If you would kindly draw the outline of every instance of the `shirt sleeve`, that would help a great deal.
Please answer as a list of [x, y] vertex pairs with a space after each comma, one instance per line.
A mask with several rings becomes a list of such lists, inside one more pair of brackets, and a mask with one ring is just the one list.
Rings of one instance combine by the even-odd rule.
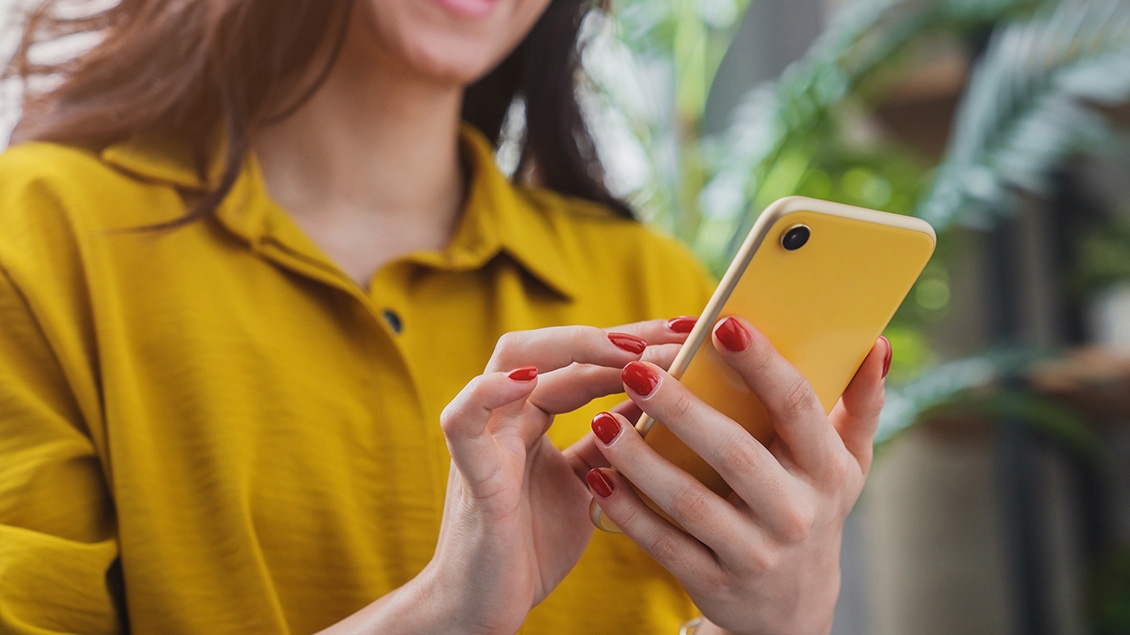
[[99, 456], [56, 356], [18, 289], [0, 266], [0, 635], [62, 633], [103, 634], [121, 632], [122, 587], [114, 510]]

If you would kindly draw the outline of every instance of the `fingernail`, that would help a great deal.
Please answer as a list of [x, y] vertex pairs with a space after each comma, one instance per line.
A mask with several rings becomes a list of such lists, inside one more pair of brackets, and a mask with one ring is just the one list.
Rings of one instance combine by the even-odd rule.
[[601, 498], [607, 498], [611, 496], [614, 490], [613, 484], [604, 474], [600, 469], [595, 468], [586, 473], [586, 480], [591, 489]]
[[655, 390], [659, 382], [659, 376], [651, 367], [641, 362], [631, 362], [622, 370], [622, 380], [630, 389], [642, 397], [649, 397]]
[[533, 366], [528, 366], [515, 369], [507, 374], [508, 378], [515, 381], [524, 382], [533, 380], [538, 374], [537, 368]]
[[893, 353], [893, 348], [889, 340], [884, 335], [879, 337], [885, 342], [887, 349], [883, 364], [882, 375], [882, 379], [887, 376], [892, 361]]
[[614, 416], [606, 412], [601, 412], [594, 417], [591, 424], [593, 430], [596, 435], [604, 445], [608, 445], [612, 443], [619, 434], [621, 429], [621, 424]]
[[641, 354], [645, 351], [647, 344], [645, 340], [630, 334], [613, 332], [608, 334], [608, 338], [618, 347], [634, 354]]
[[681, 316], [668, 320], [667, 325], [668, 329], [674, 332], [683, 334], [691, 332], [697, 322], [697, 317]]
[[751, 340], [749, 332], [733, 317], [728, 317], [721, 321], [715, 328], [715, 334], [722, 345], [729, 350], [733, 352], [741, 352], [747, 349]]

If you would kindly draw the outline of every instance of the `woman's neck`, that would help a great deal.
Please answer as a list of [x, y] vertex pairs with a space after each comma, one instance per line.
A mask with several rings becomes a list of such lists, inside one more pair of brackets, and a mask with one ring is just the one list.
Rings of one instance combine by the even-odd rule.
[[447, 243], [458, 221], [464, 195], [464, 179], [460, 163], [458, 133], [462, 87], [435, 83], [374, 60], [371, 53], [353, 56], [347, 45], [326, 80], [309, 101], [287, 119], [258, 131], [252, 142], [269, 193], [316, 242], [356, 280], [364, 285], [376, 268], [405, 253], [422, 249], [439, 249]]

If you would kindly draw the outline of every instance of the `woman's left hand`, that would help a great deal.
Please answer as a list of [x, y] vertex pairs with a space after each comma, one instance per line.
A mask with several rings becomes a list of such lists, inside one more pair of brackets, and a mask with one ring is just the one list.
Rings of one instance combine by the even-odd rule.
[[[727, 317], [714, 326], [714, 348], [742, 377], [765, 406], [777, 435], [766, 447], [736, 423], [703, 403], [656, 365], [631, 362], [622, 374], [629, 397], [647, 414], [661, 421], [719, 472], [734, 491], [724, 499], [658, 455], [642, 439], [623, 416], [605, 413], [593, 419], [598, 446], [613, 469], [593, 469], [586, 478], [604, 514], [679, 579], [708, 622], [699, 629], [699, 635], [716, 632], [804, 635], [829, 632], [840, 583], [839, 558], [843, 524], [860, 493], [871, 463], [873, 437], [884, 398], [883, 380], [891, 349], [886, 339], [879, 339], [829, 416], [804, 378], [748, 321]], [[684, 532], [645, 505], [624, 479], [631, 481], [684, 528]]]

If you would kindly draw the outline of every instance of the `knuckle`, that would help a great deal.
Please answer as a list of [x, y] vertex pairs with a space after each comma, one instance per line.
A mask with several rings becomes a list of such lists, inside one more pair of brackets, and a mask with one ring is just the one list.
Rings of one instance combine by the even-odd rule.
[[761, 375], [769, 373], [773, 365], [774, 360], [777, 353], [768, 340], [763, 337], [753, 337], [751, 343], [745, 362], [748, 366], [750, 370], [757, 374]]
[[744, 556], [743, 569], [752, 574], [758, 576], [763, 576], [771, 573], [775, 571], [781, 559], [778, 549], [770, 545], [766, 544], [749, 549]]
[[[608, 515], [618, 527], [623, 531], [627, 531], [639, 524], [639, 510], [630, 505], [624, 505], [618, 511], [617, 518], [612, 518], [611, 514]], [[609, 501], [600, 504], [607, 514], [609, 510], [603, 506], [609, 505]]]
[[506, 332], [497, 341], [495, 349], [496, 354], [503, 354], [508, 353], [516, 349], [524, 338], [524, 332]]
[[810, 411], [815, 400], [815, 396], [808, 381], [798, 373], [789, 383], [784, 392], [778, 408], [780, 414], [787, 417], [794, 417]]
[[826, 477], [829, 482], [838, 484], [844, 482], [847, 478], [852, 462], [843, 452], [836, 452], [824, 462], [824, 472]]
[[735, 434], [731, 437], [739, 437], [727, 439], [725, 446], [727, 448], [719, 457], [719, 467], [722, 472], [731, 475], [745, 475], [754, 473], [758, 466], [758, 456], [750, 442], [749, 434], [742, 429], [742, 434]]
[[671, 501], [672, 517], [685, 519], [702, 517], [707, 510], [708, 500], [702, 490], [692, 485], [686, 485], [679, 488], [673, 495]]
[[476, 403], [483, 390], [484, 380], [483, 376], [477, 376], [471, 380], [457, 396], [442, 409], [439, 419], [441, 428], [445, 436], [449, 438], [459, 433], [464, 416], [464, 412], [468, 406]]
[[649, 346], [645, 351], [641, 359], [643, 361], [652, 363], [668, 371], [670, 366], [682, 346], [678, 344], [660, 344]]
[[601, 338], [607, 338], [607, 332], [598, 328], [590, 326], [574, 325], [565, 328], [564, 333], [565, 337], [573, 341], [583, 341], [587, 340], [602, 341]]
[[704, 575], [697, 585], [697, 590], [703, 595], [707, 597], [721, 597], [732, 592], [733, 582], [728, 575], [727, 576], [721, 568], [715, 572]]
[[440, 415], [440, 423], [441, 429], [445, 437], [449, 438], [457, 434], [459, 418], [456, 412], [456, 408], [454, 403], [448, 404], [443, 410]]
[[680, 391], [674, 395], [665, 409], [666, 411], [663, 420], [676, 422], [683, 421], [691, 411], [693, 404], [692, 398], [688, 392], [684, 391]]
[[647, 544], [647, 549], [654, 559], [661, 563], [666, 563], [674, 561], [679, 555], [680, 551], [679, 547], [672, 533], [665, 531], [657, 533]]
[[787, 507], [780, 519], [778, 533], [779, 538], [786, 544], [797, 544], [803, 542], [811, 535], [815, 521], [815, 514], [811, 507], [803, 504], [794, 504]]

